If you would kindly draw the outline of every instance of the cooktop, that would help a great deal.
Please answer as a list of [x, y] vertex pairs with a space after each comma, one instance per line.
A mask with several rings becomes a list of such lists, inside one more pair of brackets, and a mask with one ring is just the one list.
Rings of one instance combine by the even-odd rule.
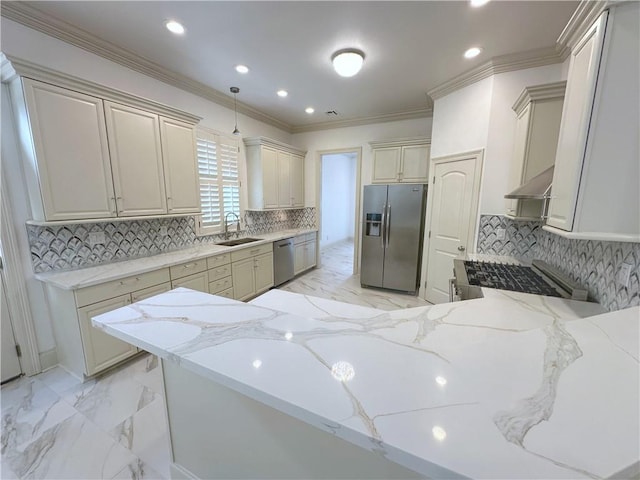
[[482, 262], [474, 261], [464, 261], [464, 264], [469, 285], [543, 295], [559, 297], [561, 296], [554, 287], [548, 283], [530, 267], [521, 265]]

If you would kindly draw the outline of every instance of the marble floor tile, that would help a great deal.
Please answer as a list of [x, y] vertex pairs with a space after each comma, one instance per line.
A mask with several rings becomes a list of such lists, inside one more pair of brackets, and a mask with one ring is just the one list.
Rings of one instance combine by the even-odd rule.
[[170, 477], [161, 475], [146, 464], [142, 460], [138, 459], [137, 461], [133, 462], [120, 471], [116, 476], [112, 477], [113, 480], [162, 480], [167, 479]]
[[79, 379], [65, 370], [65, 369], [59, 366], [57, 366], [38, 375], [37, 378], [45, 384], [56, 393], [61, 394], [71, 388], [76, 387], [82, 384], [82, 380]]

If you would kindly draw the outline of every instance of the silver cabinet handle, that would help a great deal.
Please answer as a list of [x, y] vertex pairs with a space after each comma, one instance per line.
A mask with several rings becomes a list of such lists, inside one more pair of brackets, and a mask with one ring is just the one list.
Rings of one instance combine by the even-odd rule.
[[139, 277], [134, 277], [136, 278], [126, 281], [121, 281], [118, 283], [122, 286], [124, 286], [136, 283], [136, 282], [140, 281]]
[[454, 277], [449, 279], [449, 301], [452, 302], [454, 301], [454, 293], [456, 278]]
[[457, 250], [461, 252], [465, 251], [465, 247], [464, 246], [460, 246], [456, 249], [459, 249]]

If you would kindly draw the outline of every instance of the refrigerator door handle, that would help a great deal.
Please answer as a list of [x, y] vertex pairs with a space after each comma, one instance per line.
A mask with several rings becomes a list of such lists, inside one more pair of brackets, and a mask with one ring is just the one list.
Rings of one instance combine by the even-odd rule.
[[391, 203], [387, 205], [386, 226], [386, 246], [387, 248], [390, 242], [390, 221], [391, 207]]
[[386, 226], [387, 222], [386, 217], [387, 206], [386, 203], [383, 205], [382, 214], [381, 236], [382, 248], [385, 249], [386, 247]]

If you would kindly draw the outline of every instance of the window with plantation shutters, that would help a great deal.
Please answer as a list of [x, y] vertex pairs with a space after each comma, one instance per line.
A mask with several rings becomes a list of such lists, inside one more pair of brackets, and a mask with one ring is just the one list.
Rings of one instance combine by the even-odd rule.
[[232, 212], [240, 217], [240, 186], [238, 162], [238, 153], [239, 147], [236, 139], [197, 129], [197, 151], [201, 208], [200, 233], [213, 233], [222, 231], [225, 215]]

